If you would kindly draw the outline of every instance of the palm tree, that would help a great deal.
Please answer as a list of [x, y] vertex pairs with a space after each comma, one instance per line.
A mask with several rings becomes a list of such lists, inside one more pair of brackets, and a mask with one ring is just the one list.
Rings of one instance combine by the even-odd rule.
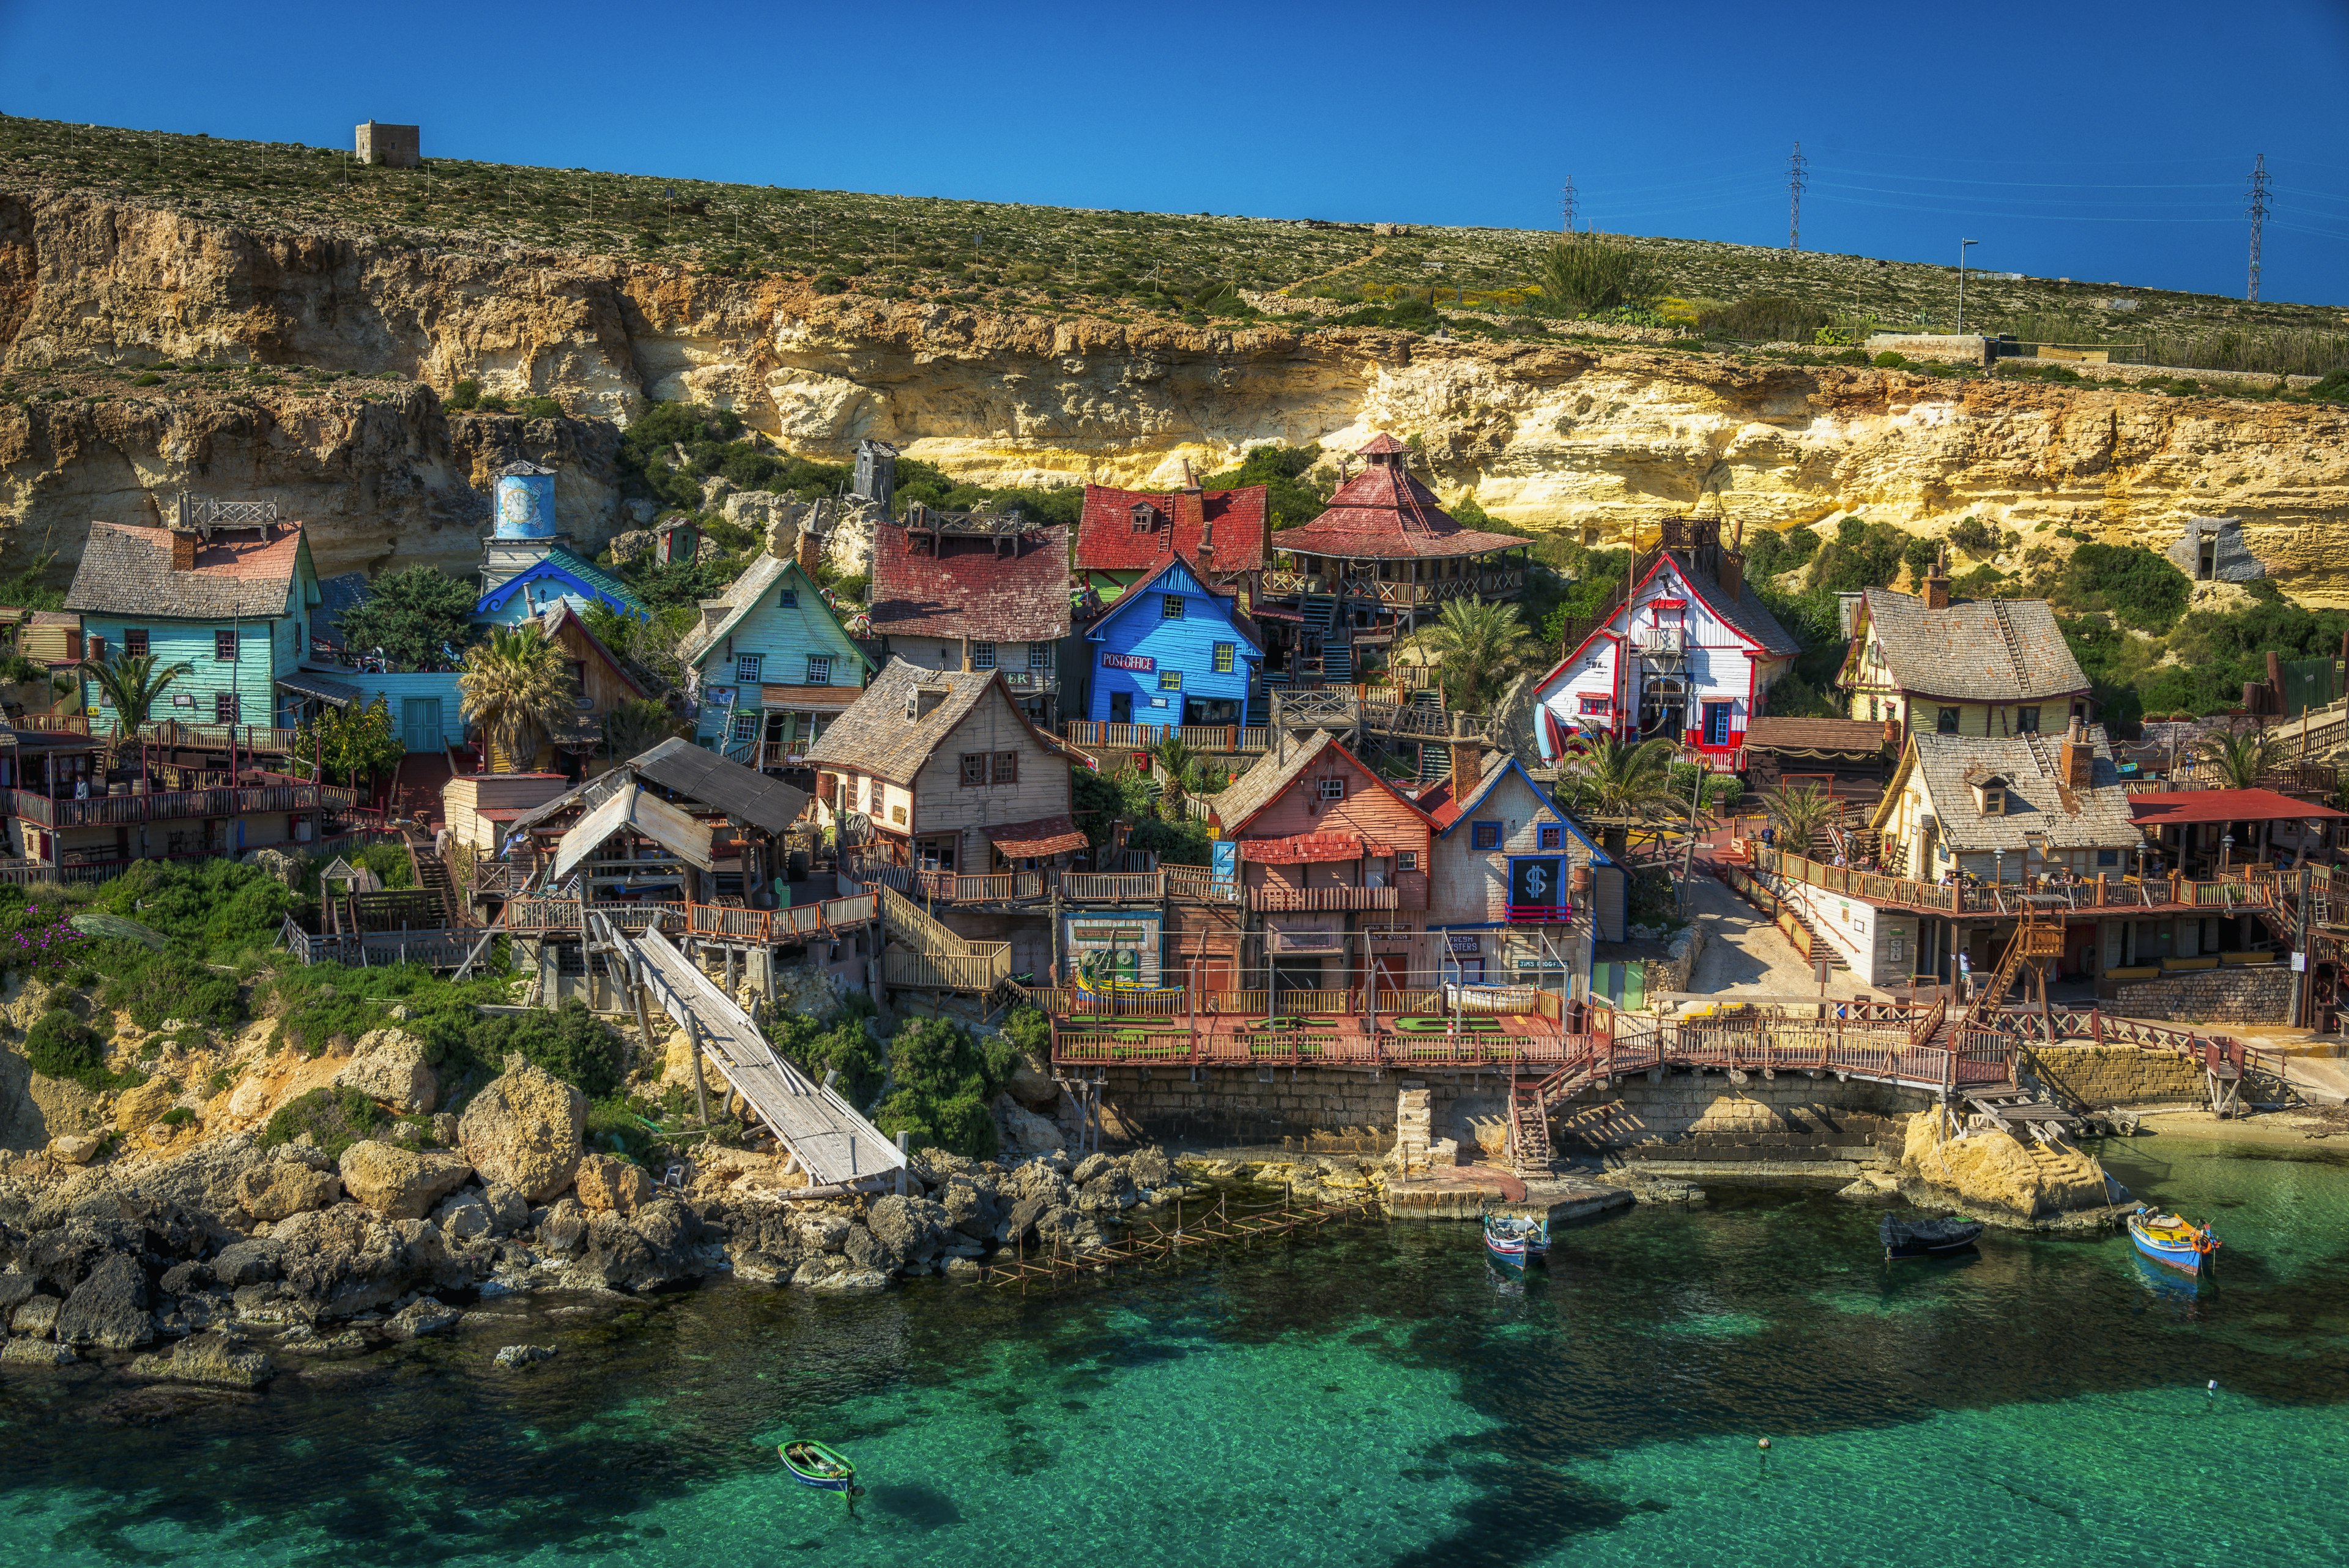
[[184, 660], [159, 669], [157, 655], [120, 653], [105, 662], [85, 659], [78, 668], [98, 686], [102, 701], [112, 707], [117, 716], [117, 729], [108, 746], [107, 766], [111, 769], [115, 756], [123, 745], [137, 739], [142, 728], [149, 722], [152, 706], [179, 677], [191, 673], [191, 665]]
[[636, 698], [621, 702], [605, 715], [604, 725], [605, 741], [611, 756], [616, 762], [636, 755], [678, 732], [675, 717], [666, 704], [655, 698]]
[[488, 639], [468, 649], [459, 680], [464, 718], [481, 726], [492, 759], [499, 749], [517, 770], [530, 766], [541, 740], [560, 721], [574, 713], [573, 680], [562, 649], [532, 628], [492, 627]]
[[1423, 663], [1434, 666], [1448, 706], [1463, 711], [1481, 711], [1524, 664], [1532, 640], [1515, 604], [1489, 604], [1478, 597], [1447, 601], [1435, 620], [1413, 633], [1412, 642]]
[[1764, 792], [1762, 801], [1765, 813], [1777, 832], [1780, 846], [1796, 855], [1807, 855], [1816, 834], [1839, 815], [1839, 805], [1825, 788], [1813, 783], [1790, 788], [1781, 785]]
[[2268, 731], [2254, 729], [2206, 735], [2194, 744], [2191, 754], [2199, 766], [2212, 772], [2228, 788], [2245, 789], [2258, 787], [2261, 777], [2271, 765], [2275, 748], [2272, 735]]
[[1573, 797], [1575, 811], [1600, 819], [1603, 846], [1611, 857], [1620, 857], [1627, 851], [1630, 820], [1655, 818], [1673, 813], [1680, 804], [1670, 782], [1674, 752], [1671, 741], [1660, 737], [1628, 742], [1609, 739], [1591, 741], [1580, 761], [1560, 779]]

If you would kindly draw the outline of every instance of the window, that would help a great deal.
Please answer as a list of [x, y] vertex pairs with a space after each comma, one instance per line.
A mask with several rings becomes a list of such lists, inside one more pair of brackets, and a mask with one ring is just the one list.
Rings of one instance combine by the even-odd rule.
[[1232, 642], [1217, 642], [1213, 645], [1213, 670], [1218, 673], [1229, 673], [1235, 671], [1237, 658], [1237, 644]]
[[1136, 534], [1152, 533], [1156, 525], [1156, 513], [1154, 507], [1146, 503], [1137, 503], [1131, 510], [1131, 531]]
[[1537, 827], [1537, 849], [1544, 851], [1557, 851], [1563, 848], [1563, 826], [1558, 825], [1542, 825]]
[[900, 826], [905, 826], [906, 822], [906, 807], [903, 805], [897, 805], [891, 808], [891, 820], [894, 825]]
[[730, 720], [730, 739], [741, 742], [756, 738], [759, 715], [752, 713], [738, 713]]
[[1028, 649], [1027, 662], [1030, 670], [1042, 670], [1050, 669], [1052, 649], [1050, 642], [1031, 642], [1027, 645]]
[[995, 670], [997, 663], [996, 644], [991, 641], [974, 641], [972, 645], [972, 669], [978, 670]]
[[987, 782], [987, 755], [983, 753], [963, 753], [959, 759], [959, 784], [966, 787], [982, 785]]
[[1495, 821], [1479, 821], [1472, 824], [1472, 850], [1486, 851], [1499, 849], [1501, 842], [1501, 824]]
[[992, 782], [999, 784], [1017, 783], [1019, 754], [1016, 751], [1006, 751], [994, 753]]
[[1162, 620], [1181, 620], [1185, 618], [1185, 597], [1178, 594], [1162, 595]]
[[2020, 733], [2038, 733], [2040, 727], [2040, 708], [2035, 706], [2017, 708], [2015, 714], [2015, 732]]
[[805, 683], [811, 685], [827, 685], [831, 683], [833, 659], [831, 656], [812, 656], [807, 657]]
[[1702, 743], [1713, 748], [1729, 745], [1732, 732], [1733, 704], [1725, 702], [1707, 702], [1702, 705]]
[[748, 654], [736, 657], [736, 680], [740, 683], [755, 684], [761, 682], [763, 659], [762, 655]]
[[92, 635], [88, 639], [88, 658], [94, 662], [104, 663], [107, 659], [107, 639], [101, 636]]
[[1159, 691], [1166, 692], [1180, 692], [1183, 689], [1183, 677], [1180, 670], [1167, 670], [1159, 672], [1157, 681]]
[[232, 724], [241, 722], [238, 697], [235, 692], [216, 692], [214, 696], [214, 722], [219, 723]]
[[1868, 719], [1872, 722], [1879, 721], [1881, 716], [1878, 698], [1871, 696], [1868, 700]]
[[234, 661], [238, 657], [238, 633], [233, 629], [223, 629], [215, 631], [215, 643], [214, 660], [219, 661]]
[[1611, 698], [1604, 696], [1581, 696], [1578, 700], [1578, 715], [1606, 717], [1611, 713]]
[[123, 634], [123, 651], [128, 656], [134, 657], [144, 656], [150, 652], [149, 633], [146, 629], [126, 629]]
[[1345, 779], [1339, 777], [1330, 777], [1319, 780], [1317, 785], [1318, 800], [1326, 803], [1342, 802], [1345, 797]]
[[779, 601], [779, 608], [798, 608], [798, 595], [795, 587], [786, 587], [781, 590]]
[[1415, 871], [1419, 869], [1419, 853], [1414, 850], [1401, 850], [1397, 856], [1397, 871]]
[[1957, 707], [1944, 706], [1939, 708], [1936, 726], [1938, 733], [1953, 735], [1959, 733], [1960, 719], [1960, 711]]
[[2098, 849], [2096, 853], [2096, 864], [2099, 867], [2118, 866], [2120, 860], [2120, 852], [2116, 849]]

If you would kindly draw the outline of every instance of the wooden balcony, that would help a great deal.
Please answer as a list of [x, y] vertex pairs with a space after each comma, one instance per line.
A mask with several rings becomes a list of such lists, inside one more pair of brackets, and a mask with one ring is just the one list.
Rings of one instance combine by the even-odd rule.
[[135, 825], [164, 821], [233, 818], [259, 814], [315, 812], [322, 808], [347, 809], [357, 805], [358, 794], [355, 789], [308, 783], [285, 783], [211, 789], [56, 799], [29, 789], [7, 791], [6, 810], [23, 820], [47, 829]]
[[1308, 574], [1289, 569], [1271, 569], [1262, 575], [1263, 590], [1268, 598], [1291, 597], [1328, 597], [1377, 603], [1388, 607], [1416, 608], [1471, 597], [1495, 600], [1521, 597], [1525, 587], [1525, 572], [1522, 566], [1488, 566], [1455, 578], [1418, 581], [1382, 579], [1371, 573], [1344, 571]]
[[1064, 872], [1059, 877], [1062, 897], [1070, 901], [1084, 903], [1123, 903], [1155, 901], [1163, 898], [1166, 888], [1163, 873], [1092, 873]]
[[1163, 725], [1075, 721], [1063, 724], [1063, 737], [1071, 744], [1092, 751], [1151, 751], [1171, 735], [1194, 751], [1219, 754], [1250, 754], [1270, 750], [1272, 731], [1265, 726], [1195, 725]]
[[[254, 724], [201, 724], [165, 720], [145, 725], [140, 739], [152, 747], [228, 753], [233, 741], [237, 751], [266, 752], [283, 754], [294, 752], [296, 732], [290, 728]], [[12, 722], [15, 728], [30, 732], [86, 734], [100, 739], [112, 738], [119, 727], [115, 720], [102, 713], [94, 720], [86, 714], [26, 714]]]
[[1392, 910], [1399, 908], [1399, 889], [1394, 887], [1331, 887], [1299, 888], [1273, 885], [1257, 885], [1247, 888], [1247, 902], [1249, 909], [1265, 913], [1363, 910]]
[[939, 903], [979, 904], [1030, 901], [1043, 898], [1048, 890], [1047, 875], [1037, 871], [973, 875], [916, 869], [851, 852], [843, 859], [843, 871], [851, 880], [881, 884], [912, 898]]

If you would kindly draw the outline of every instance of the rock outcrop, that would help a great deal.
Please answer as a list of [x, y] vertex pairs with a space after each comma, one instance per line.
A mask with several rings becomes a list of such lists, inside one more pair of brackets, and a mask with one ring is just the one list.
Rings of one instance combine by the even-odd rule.
[[2112, 1201], [2106, 1175], [2095, 1159], [2071, 1145], [2028, 1144], [1996, 1127], [1974, 1127], [1951, 1136], [1942, 1112], [1930, 1108], [1910, 1117], [1900, 1164], [1902, 1191], [1959, 1206], [1992, 1222], [2027, 1226], [2057, 1220], [2066, 1214], [2102, 1210]]
[[466, 1158], [485, 1180], [508, 1184], [534, 1203], [550, 1201], [570, 1187], [580, 1161], [587, 1107], [585, 1096], [576, 1089], [536, 1067], [513, 1059], [504, 1073], [477, 1094], [459, 1121], [458, 1136]]
[[439, 1091], [436, 1073], [427, 1063], [425, 1044], [395, 1028], [371, 1031], [358, 1040], [352, 1060], [336, 1077], [336, 1086], [354, 1089], [401, 1114], [429, 1113], [434, 1107]]
[[575, 1174], [575, 1189], [579, 1203], [592, 1212], [630, 1213], [652, 1198], [653, 1185], [647, 1174], [637, 1165], [608, 1155], [586, 1155], [581, 1159]]
[[463, 1158], [437, 1151], [414, 1151], [388, 1142], [364, 1139], [346, 1149], [340, 1163], [340, 1180], [357, 1201], [388, 1220], [419, 1220], [431, 1211], [435, 1203], [466, 1181], [473, 1169]]
[[[1216, 327], [983, 310], [853, 293], [819, 296], [798, 279], [732, 279], [647, 260], [418, 244], [330, 232], [261, 232], [212, 218], [84, 194], [19, 189], [0, 198], [0, 349], [8, 367], [188, 360], [312, 367], [345, 379], [191, 390], [97, 383], [92, 396], [0, 407], [0, 568], [16, 569], [50, 546], [70, 568], [89, 517], [150, 521], [176, 488], [271, 494], [306, 520], [322, 573], [403, 563], [472, 566], [490, 471], [523, 455], [555, 467], [563, 522], [593, 548], [622, 525], [615, 429], [653, 400], [689, 400], [731, 409], [789, 452], [841, 462], [868, 434], [981, 483], [1172, 483], [1185, 459], [1205, 472], [1228, 464], [1247, 444], [1278, 441], [1349, 450], [1376, 429], [1417, 436], [1441, 491], [1529, 526], [1576, 530], [1609, 545], [1709, 493], [1754, 529], [1854, 513], [1930, 534], [1966, 514], [2053, 543], [2055, 530], [2167, 547], [2188, 515], [2240, 516], [2248, 545], [2289, 591], [2309, 602], [2349, 603], [2349, 555], [2337, 548], [2349, 511], [2349, 410], [2013, 381], [1948, 380], [1868, 367], [1799, 366], [1628, 348], [1432, 339], [1375, 328]], [[509, 395], [553, 395], [573, 419], [449, 413], [438, 399], [466, 378]], [[870, 531], [844, 517], [826, 535], [833, 564], [851, 571]]]

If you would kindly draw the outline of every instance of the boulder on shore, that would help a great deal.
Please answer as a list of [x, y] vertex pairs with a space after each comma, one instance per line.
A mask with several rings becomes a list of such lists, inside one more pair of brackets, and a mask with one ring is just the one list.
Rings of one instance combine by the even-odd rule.
[[368, 1032], [359, 1039], [352, 1061], [336, 1075], [336, 1086], [354, 1089], [403, 1114], [430, 1113], [438, 1098], [438, 1076], [426, 1062], [427, 1049], [424, 1043], [400, 1030], [386, 1028]]
[[472, 1170], [461, 1157], [436, 1151], [412, 1151], [387, 1142], [367, 1139], [351, 1145], [341, 1158], [340, 1179], [354, 1199], [389, 1220], [421, 1220], [440, 1199], [462, 1185]]
[[518, 1189], [533, 1203], [549, 1202], [571, 1186], [581, 1159], [587, 1109], [585, 1098], [578, 1090], [514, 1055], [503, 1074], [477, 1094], [459, 1122], [458, 1138], [467, 1158], [486, 1182], [501, 1182]]
[[246, 1347], [240, 1340], [221, 1333], [203, 1333], [184, 1339], [167, 1355], [148, 1355], [136, 1357], [129, 1369], [131, 1375], [233, 1388], [253, 1388], [266, 1383], [274, 1374], [274, 1367], [266, 1355]]
[[249, 1169], [238, 1179], [238, 1204], [253, 1220], [275, 1222], [300, 1213], [330, 1207], [342, 1197], [342, 1182], [336, 1173], [316, 1169], [304, 1162], [288, 1158]]
[[109, 1253], [71, 1293], [57, 1314], [54, 1333], [58, 1344], [124, 1351], [149, 1343], [154, 1336], [146, 1272], [137, 1259], [126, 1252]]
[[631, 1213], [651, 1199], [654, 1189], [647, 1173], [636, 1165], [613, 1156], [591, 1153], [581, 1159], [575, 1176], [575, 1189], [579, 1204], [591, 1212]]

